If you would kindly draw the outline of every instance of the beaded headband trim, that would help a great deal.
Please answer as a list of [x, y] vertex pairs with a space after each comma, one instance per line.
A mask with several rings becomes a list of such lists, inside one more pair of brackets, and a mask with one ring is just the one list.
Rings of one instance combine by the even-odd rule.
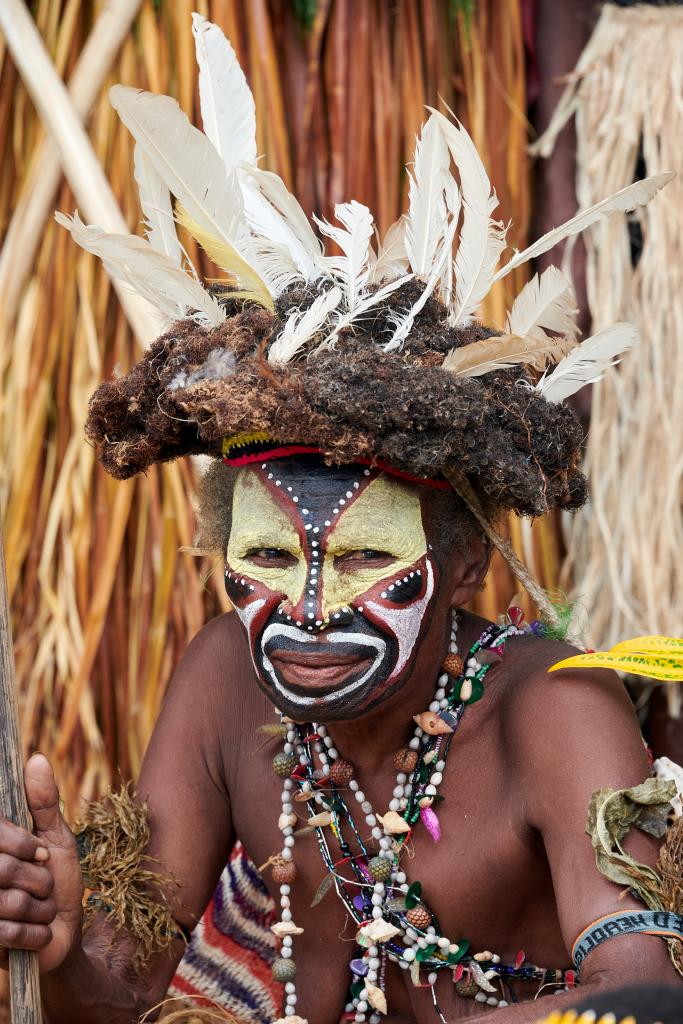
[[[241, 467], [257, 462], [264, 462], [305, 454], [324, 456], [325, 452], [316, 446], [288, 443], [270, 438], [265, 432], [239, 434], [224, 438], [222, 445], [222, 459], [225, 464], [235, 467]], [[360, 465], [375, 466], [390, 475], [410, 483], [441, 490], [451, 490], [451, 484], [443, 478], [424, 478], [398, 469], [379, 459], [370, 460], [359, 457], [356, 461]]]

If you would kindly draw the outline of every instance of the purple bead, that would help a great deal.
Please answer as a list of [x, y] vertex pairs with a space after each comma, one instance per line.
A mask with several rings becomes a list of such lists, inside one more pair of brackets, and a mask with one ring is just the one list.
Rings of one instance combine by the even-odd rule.
[[350, 963], [350, 969], [352, 973], [360, 977], [364, 977], [368, 974], [369, 967], [368, 963], [362, 959], [353, 959]]
[[364, 900], [362, 895], [359, 894], [353, 897], [353, 905], [356, 910], [362, 913], [364, 910]]

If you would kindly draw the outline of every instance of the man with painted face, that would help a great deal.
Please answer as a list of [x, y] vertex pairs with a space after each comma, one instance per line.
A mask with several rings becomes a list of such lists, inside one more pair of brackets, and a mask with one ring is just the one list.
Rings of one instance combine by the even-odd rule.
[[[81, 936], [83, 882], [74, 840], [61, 816], [53, 772], [42, 754], [29, 759], [25, 780], [35, 834], [0, 824], [0, 945], [38, 951], [47, 1024], [129, 1024], [161, 999], [238, 836], [279, 906], [274, 978], [284, 984], [280, 1024], [376, 1024], [484, 1019], [495, 1005], [499, 1024], [522, 1024], [538, 1016], [527, 1000], [553, 992], [556, 1009], [574, 1004], [577, 979], [587, 993], [618, 984], [668, 981], [672, 970], [661, 936], [677, 936], [683, 926], [672, 905], [646, 909], [599, 874], [585, 825], [592, 793], [642, 784], [650, 772], [632, 708], [618, 677], [604, 671], [547, 673], [568, 650], [511, 614], [494, 626], [463, 610], [484, 581], [493, 542], [553, 621], [556, 613], [494, 529], [496, 516], [578, 508], [587, 496], [579, 461], [582, 428], [562, 401], [636, 340], [629, 325], [615, 325], [578, 345], [570, 284], [553, 267], [521, 289], [500, 335], [474, 319], [492, 283], [599, 216], [643, 205], [670, 175], [641, 181], [497, 267], [506, 236], [486, 172], [464, 128], [433, 112], [421, 132], [411, 179], [409, 210], [374, 251], [370, 211], [357, 201], [336, 206], [337, 225], [316, 222], [338, 248], [328, 255], [282, 181], [257, 167], [252, 98], [225, 38], [196, 15], [202, 110], [211, 110], [216, 54], [231, 72], [219, 80], [224, 101], [203, 136], [168, 99], [116, 86], [111, 98], [146, 160], [138, 176], [151, 242], [119, 237], [62, 217], [75, 239], [158, 307], [170, 326], [128, 373], [101, 384], [91, 401], [86, 432], [112, 476], [125, 479], [157, 462], [199, 453], [216, 457], [202, 482], [203, 545], [220, 553], [234, 611], [210, 622], [192, 642], [173, 677], [144, 762], [138, 790], [149, 806], [149, 862], [178, 883], [164, 886], [178, 930], [142, 971], [130, 967], [138, 945], [134, 927], [115, 932], [105, 913]], [[179, 216], [229, 278], [209, 289], [169, 257], [177, 250], [170, 192]], [[643, 861], [654, 862], [657, 844], [642, 833], [629, 848]], [[653, 802], [662, 812], [672, 791], [664, 785]]]
[[[235, 470], [216, 462], [204, 482], [204, 539], [226, 546], [225, 583], [237, 613], [220, 617], [203, 628], [178, 667], [145, 760], [139, 788], [150, 803], [151, 854], [178, 879], [179, 891], [171, 896], [177, 922], [191, 931], [208, 899], [235, 834], [257, 864], [272, 861], [263, 876], [283, 911], [279, 935], [296, 943], [295, 955], [275, 962], [296, 965], [296, 990], [286, 992], [288, 1017], [333, 1024], [351, 1003], [348, 988], [354, 936], [363, 922], [401, 919], [350, 910], [332, 894], [310, 908], [326, 869], [315, 832], [297, 838], [281, 816], [296, 813], [299, 827], [340, 795], [362, 839], [371, 871], [385, 838], [379, 820], [404, 809], [411, 754], [433, 741], [423, 713], [434, 708], [445, 663], [500, 632], [462, 609], [483, 582], [489, 548], [453, 493], [359, 465], [329, 468], [315, 455], [252, 462]], [[412, 929], [416, 936], [438, 927], [438, 938], [485, 957], [471, 969], [421, 972], [417, 986], [390, 949], [418, 950], [402, 936], [360, 948], [354, 965], [379, 961], [391, 1022], [433, 1021], [435, 1003], [446, 1021], [490, 1009], [476, 994], [501, 1003], [496, 1019], [518, 1023], [536, 1018], [524, 1000], [569, 987], [552, 1005], [573, 1003], [570, 950], [585, 926], [606, 914], [643, 911], [597, 872], [584, 827], [589, 796], [603, 783], [623, 788], [647, 777], [645, 753], [624, 687], [608, 673], [546, 675], [566, 647], [507, 627], [507, 641], [486, 675], [483, 697], [466, 708], [454, 732], [437, 734], [443, 768], [432, 784], [439, 794], [440, 843], [418, 822], [398, 860], [394, 894], [419, 880], [422, 900], [416, 907], [435, 914]], [[113, 938], [102, 920], [80, 940], [80, 871], [48, 763], [36, 754], [27, 766], [27, 785], [37, 830], [34, 840], [5, 825], [4, 850], [24, 866], [13, 884], [33, 896], [23, 915], [22, 943], [39, 949], [48, 1021], [127, 1022], [161, 998], [184, 946], [180, 939], [138, 976], [125, 967], [136, 945], [124, 931]], [[666, 948], [656, 937], [626, 934], [599, 945], [587, 960], [581, 983], [588, 991], [635, 978], [644, 983], [671, 978]], [[273, 705], [305, 735], [316, 722], [313, 789], [322, 802], [284, 800], [272, 766], [282, 741], [264, 743], [258, 729], [274, 722]], [[340, 878], [355, 880], [344, 857], [359, 855], [344, 811], [336, 810], [345, 848], [339, 849], [330, 826], [321, 826]], [[366, 999], [356, 1000], [351, 1019], [378, 1017]], [[514, 980], [496, 973], [497, 965], [519, 966]], [[650, 843], [642, 836], [637, 853], [651, 859]], [[169, 751], [177, 752], [177, 768], [169, 778]], [[426, 725], [415, 744], [415, 714]], [[350, 779], [335, 769], [352, 764]]]

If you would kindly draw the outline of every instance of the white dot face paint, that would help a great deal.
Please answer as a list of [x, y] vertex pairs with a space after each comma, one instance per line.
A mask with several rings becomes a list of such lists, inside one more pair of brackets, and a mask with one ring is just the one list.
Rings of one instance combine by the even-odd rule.
[[329, 469], [313, 458], [278, 460], [277, 473], [251, 466], [239, 472], [233, 499], [233, 521], [227, 556], [226, 588], [246, 630], [259, 685], [286, 715], [330, 720], [357, 717], [387, 697], [408, 680], [435, 592], [437, 573], [427, 546], [418, 489], [379, 472], [351, 467]]

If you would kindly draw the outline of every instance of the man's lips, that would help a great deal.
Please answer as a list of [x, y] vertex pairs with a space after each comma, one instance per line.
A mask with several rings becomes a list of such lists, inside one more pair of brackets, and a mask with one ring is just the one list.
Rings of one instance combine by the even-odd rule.
[[276, 650], [269, 653], [268, 657], [284, 681], [296, 692], [308, 695], [313, 688], [322, 694], [333, 691], [350, 676], [366, 671], [374, 658], [357, 654], [344, 654], [327, 651], [308, 651]]

